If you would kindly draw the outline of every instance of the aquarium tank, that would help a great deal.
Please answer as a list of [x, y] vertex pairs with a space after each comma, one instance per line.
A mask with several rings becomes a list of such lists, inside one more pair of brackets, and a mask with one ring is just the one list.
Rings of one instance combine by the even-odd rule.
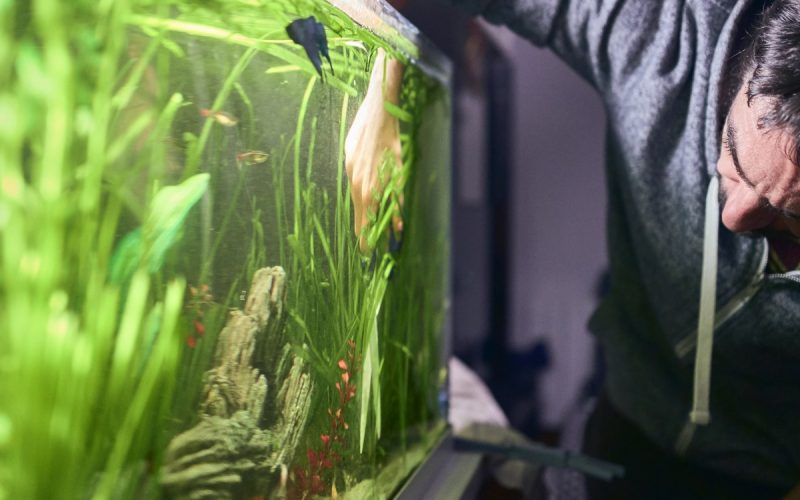
[[[0, 499], [238, 499], [383, 498], [395, 495], [446, 432], [445, 401], [449, 286], [450, 128], [449, 64], [382, 0], [0, 0], [0, 435]], [[380, 97], [365, 109], [372, 88]]]

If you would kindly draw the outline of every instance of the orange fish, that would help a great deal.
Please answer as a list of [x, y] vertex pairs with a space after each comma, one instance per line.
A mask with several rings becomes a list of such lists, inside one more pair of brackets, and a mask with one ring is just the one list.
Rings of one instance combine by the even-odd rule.
[[228, 127], [232, 127], [238, 124], [238, 119], [232, 115], [223, 111], [213, 111], [209, 109], [204, 108], [200, 110], [200, 116], [208, 118], [212, 118], [218, 123], [223, 126]]
[[205, 326], [200, 320], [196, 319], [194, 321], [194, 327], [195, 331], [199, 337], [203, 336], [205, 332]]
[[269, 154], [263, 151], [255, 150], [251, 150], [246, 152], [242, 153], [236, 155], [236, 161], [245, 165], [250, 166], [266, 162], [269, 157]]

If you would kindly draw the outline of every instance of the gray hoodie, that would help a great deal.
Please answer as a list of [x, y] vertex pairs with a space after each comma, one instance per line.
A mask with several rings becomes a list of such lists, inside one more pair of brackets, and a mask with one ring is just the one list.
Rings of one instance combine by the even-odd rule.
[[606, 169], [609, 204], [607, 217], [612, 290], [590, 320], [590, 329], [602, 340], [607, 358], [607, 390], [614, 405], [661, 447], [686, 456], [690, 460], [737, 476], [788, 488], [800, 480], [800, 273], [766, 274], [767, 241], [734, 235], [720, 225], [715, 323], [710, 394], [710, 424], [696, 427], [687, 422], [692, 400], [703, 249], [703, 235], [706, 189], [714, 173], [720, 146], [720, 131], [733, 93], [725, 67], [740, 36], [752, 21], [750, 0], [452, 0], [493, 22], [505, 24], [537, 45], [549, 47], [599, 91], [607, 111]]

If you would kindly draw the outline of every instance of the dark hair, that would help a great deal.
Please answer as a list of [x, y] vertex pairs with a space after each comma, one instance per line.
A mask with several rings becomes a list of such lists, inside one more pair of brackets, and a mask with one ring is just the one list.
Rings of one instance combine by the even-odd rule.
[[767, 98], [771, 104], [770, 108], [759, 120], [759, 127], [783, 129], [793, 137], [794, 150], [790, 152], [792, 161], [797, 165], [800, 158], [800, 0], [776, 0], [764, 10], [753, 34], [752, 42], [745, 66], [745, 74], [752, 74], [746, 89], [748, 104], [756, 97]]

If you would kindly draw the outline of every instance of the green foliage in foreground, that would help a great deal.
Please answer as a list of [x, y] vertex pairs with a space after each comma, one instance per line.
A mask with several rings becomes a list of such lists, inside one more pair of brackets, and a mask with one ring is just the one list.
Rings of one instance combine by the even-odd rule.
[[[132, 133], [115, 133], [125, 104], [118, 87], [129, 1], [38, 0], [0, 3], [0, 194], [0, 499], [140, 497], [150, 486], [144, 481], [146, 469], [159, 466], [150, 451], [165, 439], [160, 433], [164, 416], [169, 409], [182, 350], [178, 330], [185, 284], [181, 277], [165, 279], [157, 275], [158, 263], [177, 240], [179, 220], [204, 191], [208, 178], [189, 179], [183, 188], [158, 186], [155, 176], [136, 186], [117, 186], [110, 176], [111, 166], [131, 159], [135, 132], [144, 128], [134, 124]], [[115, 280], [108, 273], [123, 210], [137, 211], [129, 202], [134, 189], [156, 193], [152, 203], [143, 207], [148, 216], [140, 240], [127, 246], [132, 253]], [[158, 117], [143, 115], [140, 124], [156, 123]], [[159, 200], [173, 203], [168, 212]], [[184, 210], [174, 202], [183, 196]]]

